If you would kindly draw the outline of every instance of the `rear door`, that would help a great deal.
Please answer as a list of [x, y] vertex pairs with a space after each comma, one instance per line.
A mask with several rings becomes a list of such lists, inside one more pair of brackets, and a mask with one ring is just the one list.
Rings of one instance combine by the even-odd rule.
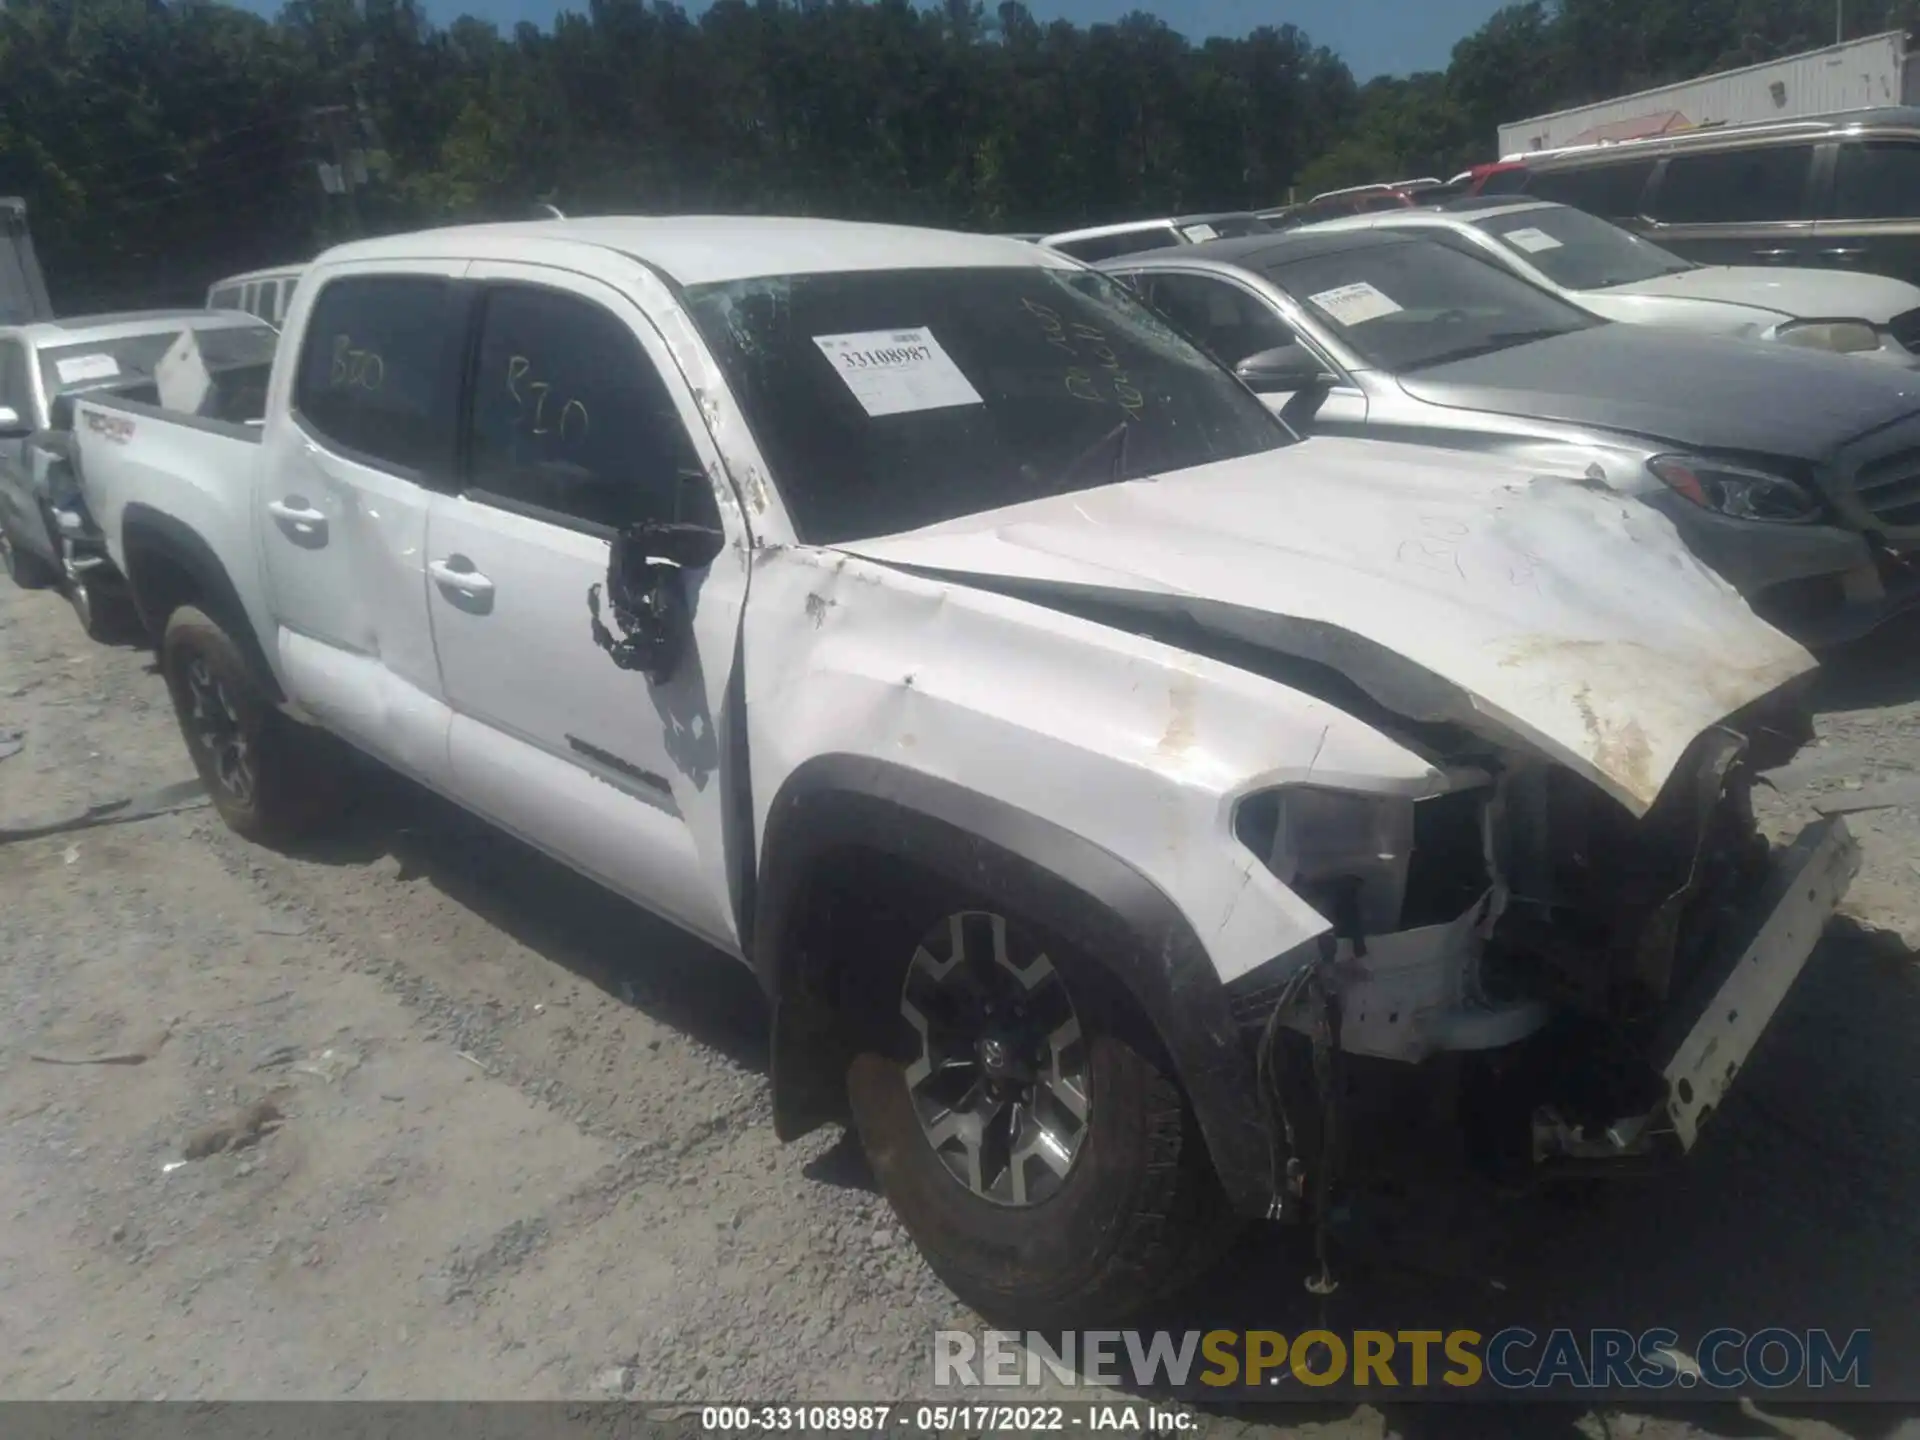
[[[620, 289], [584, 275], [506, 262], [477, 262], [468, 277], [482, 287], [463, 423], [463, 468], [459, 493], [435, 498], [427, 525], [428, 591], [434, 638], [452, 719], [451, 755], [455, 794], [464, 803], [630, 898], [737, 954], [739, 945], [725, 832], [735, 775], [727, 767], [727, 704], [747, 583], [748, 538], [736, 507], [717, 504], [714, 478], [725, 473], [692, 396], [654, 326]], [[593, 637], [587, 593], [606, 579], [610, 541], [618, 529], [643, 520], [691, 520], [728, 529], [728, 546], [691, 584], [695, 644], [681, 669], [662, 683], [617, 667]]]
[[291, 423], [269, 426], [256, 505], [259, 547], [283, 664], [299, 701], [351, 740], [432, 785], [446, 783], [448, 722], [427, 614], [424, 552], [428, 498], [435, 486], [450, 486], [466, 296], [456, 281], [466, 262], [409, 262], [404, 272], [368, 265], [334, 268], [314, 295], [299, 333], [301, 351], [286, 402]]
[[1891, 276], [1920, 285], [1920, 136], [1869, 135], [1839, 140], [1833, 156], [1832, 178], [1816, 229], [1818, 264]]
[[[1673, 154], [1662, 164], [1646, 207], [1651, 223], [1640, 228], [1651, 239], [1685, 257], [1705, 264], [1806, 266], [1823, 263], [1817, 254], [1813, 201], [1817, 145], [1811, 141]], [[1530, 193], [1544, 194], [1537, 183]]]

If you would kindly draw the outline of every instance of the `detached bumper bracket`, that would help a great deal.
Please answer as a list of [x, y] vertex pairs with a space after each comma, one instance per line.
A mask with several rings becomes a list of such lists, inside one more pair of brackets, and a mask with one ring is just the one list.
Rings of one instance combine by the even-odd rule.
[[1758, 912], [1765, 916], [1748, 944], [1715, 977], [1719, 982], [1690, 1029], [1656, 1058], [1669, 1087], [1664, 1109], [1684, 1149], [1691, 1150], [1708, 1115], [1716, 1108], [1810, 956], [1860, 866], [1858, 848], [1841, 816], [1810, 824], [1776, 860], [1774, 874]]

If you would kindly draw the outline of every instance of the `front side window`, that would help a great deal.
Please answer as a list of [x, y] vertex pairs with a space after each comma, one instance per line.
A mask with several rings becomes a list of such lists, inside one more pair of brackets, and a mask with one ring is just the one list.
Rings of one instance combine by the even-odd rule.
[[1472, 223], [1559, 285], [1572, 290], [1597, 290], [1697, 268], [1691, 263], [1603, 219], [1562, 205], [1486, 216]]
[[1261, 264], [1264, 274], [1317, 316], [1372, 367], [1391, 372], [1403, 372], [1493, 352], [1605, 323], [1496, 265], [1444, 244], [1419, 238], [1397, 239]]
[[1908, 218], [1920, 216], [1920, 141], [1890, 139], [1846, 141], [1840, 145], [1835, 163], [1834, 190], [1831, 214], [1836, 219]]
[[1138, 276], [1139, 287], [1150, 304], [1196, 341], [1224, 366], [1232, 367], [1253, 354], [1287, 345], [1295, 339], [1290, 327], [1261, 299], [1230, 281], [1205, 276], [1148, 272]]
[[1800, 144], [1674, 156], [1668, 161], [1651, 208], [1652, 219], [1671, 224], [1717, 224], [1790, 221], [1808, 218], [1806, 189], [1814, 147]]
[[214, 289], [209, 296], [208, 309], [225, 309], [240, 308], [240, 292], [237, 287], [227, 286]]
[[297, 412], [321, 438], [380, 465], [410, 472], [448, 462], [451, 452], [459, 347], [450, 327], [449, 282], [436, 276], [350, 276], [330, 281], [319, 294], [307, 321], [294, 394]]
[[1008, 266], [783, 276], [690, 287], [689, 312], [725, 371], [803, 539], [826, 545], [905, 531], [1028, 501], [1277, 449], [1294, 438], [1244, 387], [1108, 276], [1075, 269]]
[[[1518, 176], [1523, 183], [1514, 187], [1540, 199], [1551, 200], [1604, 218], [1631, 218], [1642, 214], [1644, 193], [1657, 161], [1649, 158], [1535, 172], [1519, 171]], [[1483, 193], [1492, 192], [1498, 173], [1483, 188]]]
[[[582, 297], [517, 285], [493, 290], [486, 298], [474, 371], [467, 432], [468, 490], [475, 498], [504, 500], [596, 529], [617, 529], [642, 519], [696, 519], [688, 507], [712, 492], [697, 453], [657, 370], [630, 328], [612, 313]], [[704, 505], [696, 518], [710, 518]]]

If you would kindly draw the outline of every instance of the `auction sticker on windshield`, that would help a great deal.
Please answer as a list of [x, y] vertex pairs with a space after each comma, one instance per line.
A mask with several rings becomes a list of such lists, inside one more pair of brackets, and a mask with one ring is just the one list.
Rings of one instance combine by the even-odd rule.
[[56, 372], [62, 384], [75, 384], [118, 377], [120, 370], [116, 359], [112, 354], [98, 353], [57, 359], [55, 363]]
[[812, 337], [870, 417], [985, 403], [975, 389], [925, 326], [907, 330], [866, 332]]
[[1340, 325], [1351, 326], [1399, 312], [1403, 308], [1368, 282], [1359, 281], [1308, 296], [1309, 301]]
[[1562, 247], [1562, 242], [1541, 230], [1531, 227], [1523, 227], [1507, 232], [1504, 237], [1508, 242], [1529, 253], [1535, 253]]

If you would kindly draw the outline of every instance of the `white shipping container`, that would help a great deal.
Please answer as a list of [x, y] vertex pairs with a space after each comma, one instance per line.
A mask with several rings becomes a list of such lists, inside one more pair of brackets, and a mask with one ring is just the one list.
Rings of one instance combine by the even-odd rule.
[[1779, 60], [1728, 71], [1501, 126], [1497, 137], [1503, 158], [1523, 158], [1527, 152], [1701, 127], [1783, 120], [1913, 102], [1905, 87], [1906, 35], [1894, 30]]

